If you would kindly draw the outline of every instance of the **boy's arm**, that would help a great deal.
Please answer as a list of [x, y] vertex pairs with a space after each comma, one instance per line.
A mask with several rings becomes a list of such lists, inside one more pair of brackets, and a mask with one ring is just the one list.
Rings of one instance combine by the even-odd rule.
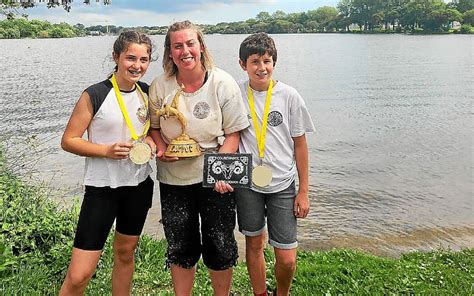
[[298, 174], [299, 182], [299, 187], [298, 192], [295, 199], [294, 206], [294, 213], [297, 218], [304, 218], [308, 215], [310, 207], [309, 199], [308, 194], [309, 189], [308, 174], [308, 149], [305, 135], [304, 134], [301, 136], [293, 138], [294, 143], [295, 157]]

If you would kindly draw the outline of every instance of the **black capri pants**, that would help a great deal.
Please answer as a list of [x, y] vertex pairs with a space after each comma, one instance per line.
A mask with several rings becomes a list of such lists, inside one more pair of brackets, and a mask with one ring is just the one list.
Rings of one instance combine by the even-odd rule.
[[167, 265], [174, 264], [187, 269], [192, 268], [198, 261], [202, 253], [204, 264], [211, 270], [224, 270], [236, 265], [238, 256], [237, 245], [234, 235], [234, 230], [236, 223], [235, 198], [233, 193], [220, 194], [211, 188], [203, 188], [201, 183], [182, 186], [164, 184], [160, 182], [160, 188], [162, 219], [165, 235], [168, 242], [167, 259]]

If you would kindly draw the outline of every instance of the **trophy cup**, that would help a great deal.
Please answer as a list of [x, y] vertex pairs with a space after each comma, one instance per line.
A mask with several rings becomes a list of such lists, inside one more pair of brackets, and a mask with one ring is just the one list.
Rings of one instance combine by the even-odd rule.
[[198, 156], [201, 154], [201, 150], [199, 144], [185, 133], [186, 124], [186, 120], [183, 115], [178, 109], [178, 103], [182, 90], [178, 89], [173, 99], [171, 105], [165, 104], [162, 108], [157, 111], [157, 115], [161, 117], [167, 118], [171, 116], [176, 116], [180, 123], [182, 128], [182, 134], [176, 138], [172, 140], [168, 145], [167, 149], [164, 154], [168, 157], [189, 158]]

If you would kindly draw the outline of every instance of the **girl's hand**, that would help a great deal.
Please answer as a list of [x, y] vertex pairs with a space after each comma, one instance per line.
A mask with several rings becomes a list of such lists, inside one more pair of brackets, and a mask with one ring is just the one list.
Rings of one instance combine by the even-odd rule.
[[106, 155], [107, 158], [116, 159], [124, 159], [128, 158], [129, 152], [131, 148], [134, 145], [131, 143], [115, 143], [111, 145], [109, 145], [107, 150]]
[[167, 162], [173, 162], [179, 160], [179, 158], [177, 157], [169, 157], [165, 156], [166, 146], [165, 149], [160, 149], [159, 147], [156, 156], [160, 161]]
[[154, 159], [156, 155], [157, 149], [157, 147], [155, 143], [151, 137], [150, 136], [146, 136], [148, 137], [145, 137], [144, 141], [151, 149], [151, 155], [150, 159]]
[[229, 192], [233, 192], [234, 190], [232, 186], [223, 181], [217, 181], [214, 187], [214, 190], [222, 194]]

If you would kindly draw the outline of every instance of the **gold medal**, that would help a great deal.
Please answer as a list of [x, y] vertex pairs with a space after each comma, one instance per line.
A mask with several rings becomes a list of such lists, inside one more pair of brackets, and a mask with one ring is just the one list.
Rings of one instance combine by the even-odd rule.
[[269, 168], [265, 166], [261, 165], [259, 165], [252, 170], [252, 180], [253, 184], [259, 187], [265, 187], [269, 185], [271, 183], [272, 179], [272, 170]]
[[129, 153], [129, 157], [132, 162], [138, 165], [141, 165], [146, 163], [150, 160], [152, 152], [152, 151], [149, 145], [145, 143], [141, 142], [138, 142], [134, 144]]

